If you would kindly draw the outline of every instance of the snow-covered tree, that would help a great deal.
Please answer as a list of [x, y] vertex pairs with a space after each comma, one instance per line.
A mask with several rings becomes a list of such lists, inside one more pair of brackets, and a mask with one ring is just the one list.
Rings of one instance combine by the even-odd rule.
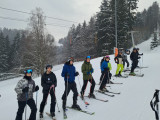
[[152, 49], [150, 50], [152, 50], [159, 45], [158, 44], [157, 32], [154, 32], [154, 36], [152, 40], [150, 48]]

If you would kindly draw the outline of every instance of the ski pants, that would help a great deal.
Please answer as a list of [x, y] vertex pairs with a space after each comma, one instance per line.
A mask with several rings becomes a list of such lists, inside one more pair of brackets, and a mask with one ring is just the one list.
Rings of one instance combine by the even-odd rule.
[[123, 67], [125, 67], [125, 63], [127, 63], [127, 67], [129, 67], [129, 63], [127, 59], [123, 60]]
[[122, 73], [123, 69], [123, 64], [117, 64], [116, 76], [117, 75], [118, 75], [120, 71], [120, 75]]
[[102, 79], [101, 84], [99, 89], [102, 90], [109, 81], [109, 72], [104, 72], [106, 73], [102, 73], [102, 77], [103, 75]]
[[131, 73], [132, 71], [133, 73], [138, 64], [138, 60], [136, 60], [132, 61]]
[[[31, 109], [31, 113], [29, 119], [30, 120], [36, 120], [36, 116], [37, 110], [35, 102], [33, 99], [29, 99], [28, 101], [27, 99], [27, 104], [30, 108]], [[22, 116], [26, 105], [26, 101], [18, 101], [18, 109], [17, 113], [16, 120], [22, 120]]]
[[103, 72], [101, 70], [102, 75], [101, 73], [100, 79], [100, 83], [102, 81], [103, 77]]
[[[66, 99], [71, 89], [73, 93], [73, 101], [77, 101], [78, 94], [77, 87], [75, 82], [70, 82], [72, 83], [68, 82], [68, 86], [67, 87], [67, 82], [65, 82], [65, 90], [63, 95], [62, 96], [62, 100], [65, 101], [66, 101]], [[66, 97], [66, 95], [67, 95], [67, 96]]]
[[88, 80], [83, 80], [83, 86], [81, 92], [82, 93], [84, 94], [85, 91], [89, 80], [90, 84], [91, 82], [90, 94], [93, 94], [95, 86], [95, 82], [93, 78]]
[[[55, 90], [51, 92], [50, 90], [51, 101], [50, 108], [50, 113], [55, 112], [56, 100], [55, 94]], [[42, 101], [40, 105], [40, 113], [43, 113], [45, 105], [46, 105], [48, 96], [49, 96], [49, 93], [43, 93], [43, 97]], [[53, 90], [52, 88], [51, 90]]]

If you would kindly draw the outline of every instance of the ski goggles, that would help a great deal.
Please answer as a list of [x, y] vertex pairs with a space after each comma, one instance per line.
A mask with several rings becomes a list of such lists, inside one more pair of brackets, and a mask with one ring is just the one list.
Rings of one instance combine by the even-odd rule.
[[29, 69], [23, 72], [26, 74], [27, 73], [32, 73], [34, 71], [31, 69]]
[[87, 56], [86, 59], [89, 59], [87, 58], [91, 59], [91, 56]]

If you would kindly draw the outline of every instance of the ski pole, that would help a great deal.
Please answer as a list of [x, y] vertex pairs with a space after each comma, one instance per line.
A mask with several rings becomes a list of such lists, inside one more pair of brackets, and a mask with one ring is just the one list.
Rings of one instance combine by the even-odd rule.
[[50, 93], [51, 88], [52, 90], [52, 85], [49, 90], [48, 95], [46, 100], [45, 105], [47, 104], [47, 100]]
[[25, 114], [25, 120], [26, 120], [27, 110], [27, 105], [28, 93], [26, 91], [25, 95], [26, 93], [26, 101]]
[[60, 112], [60, 111], [57, 100], [55, 92], [55, 88], [53, 84], [53, 90], [55, 97], [56, 102], [57, 104], [58, 112]]
[[67, 75], [67, 80], [66, 93], [66, 107], [67, 105], [67, 99], [68, 87], [68, 79], [69, 79]]
[[92, 84], [92, 77], [90, 73], [91, 81], [90, 88], [90, 92], [89, 97], [90, 97]]
[[[78, 75], [78, 80], [80, 88], [81, 89], [82, 88], [79, 80], [79, 76]], [[87, 105], [90, 103], [86, 102], [84, 98], [83, 99], [84, 103]], [[84, 96], [84, 95], [83, 94], [83, 96]]]
[[100, 86], [101, 86], [105, 76], [105, 73], [103, 76], [102, 82], [101, 80]]
[[38, 90], [36, 93], [36, 106], [37, 108], [37, 104], [38, 94]]

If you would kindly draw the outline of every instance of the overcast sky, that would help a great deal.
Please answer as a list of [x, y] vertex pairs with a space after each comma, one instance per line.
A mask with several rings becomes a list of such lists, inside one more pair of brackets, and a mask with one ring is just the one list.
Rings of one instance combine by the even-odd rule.
[[[77, 22], [81, 24], [84, 20], [89, 21], [90, 17], [94, 15], [95, 13], [99, 11], [99, 7], [102, 1], [103, 0], [0, 0], [0, 7], [2, 7], [24, 11], [29, 12], [37, 7], [41, 7], [44, 12], [46, 16], [50, 16], [64, 19]], [[58, 39], [66, 36], [69, 29], [69, 27], [74, 23], [61, 21], [50, 19], [46, 19], [46, 23], [51, 24], [51, 23], [54, 24], [63, 26], [67, 26], [65, 27], [61, 27], [48, 25], [47, 28], [49, 33], [51, 33], [58, 41]], [[27, 23], [23, 22], [12, 21], [8, 20], [4, 20], [0, 18], [0, 27], [15, 28], [19, 29], [23, 29], [27, 28]], [[0, 17], [9, 17], [21, 19], [27, 20], [25, 19], [29, 18], [29, 15], [0, 9]], [[138, 7], [138, 11], [142, 11], [145, 8], [147, 8], [152, 5], [153, 2], [156, 1], [156, 0], [139, 0]], [[158, 1], [156, 2], [160, 3], [160, 0], [157, 0]]]

